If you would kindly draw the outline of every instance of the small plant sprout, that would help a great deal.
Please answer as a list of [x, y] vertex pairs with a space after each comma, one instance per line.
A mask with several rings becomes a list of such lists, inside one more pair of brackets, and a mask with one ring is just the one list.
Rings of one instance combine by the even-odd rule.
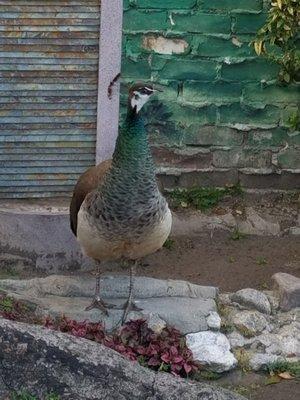
[[238, 228], [235, 228], [231, 234], [230, 236], [231, 240], [237, 241], [243, 239], [245, 236], [246, 235], [241, 232], [240, 232]]
[[177, 189], [173, 190], [170, 194], [171, 201], [174, 208], [185, 208], [189, 207], [197, 209], [197, 210], [206, 211], [218, 205], [218, 203], [222, 200], [227, 196], [237, 196], [242, 194], [241, 186], [238, 184], [236, 185], [228, 186], [224, 188], [200, 187], [195, 187], [188, 189]]
[[171, 238], [168, 238], [165, 242], [163, 246], [165, 248], [169, 250], [172, 250], [174, 248], [175, 244], [175, 240]]
[[262, 266], [268, 265], [266, 264], [268, 263], [266, 259], [267, 258], [262, 257], [258, 257], [256, 261], [257, 265]]

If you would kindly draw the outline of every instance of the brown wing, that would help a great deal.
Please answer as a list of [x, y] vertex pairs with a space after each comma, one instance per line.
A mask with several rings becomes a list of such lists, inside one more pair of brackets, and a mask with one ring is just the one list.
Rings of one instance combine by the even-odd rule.
[[107, 160], [102, 162], [96, 166], [90, 168], [84, 173], [79, 178], [74, 190], [73, 195], [70, 206], [70, 225], [73, 232], [76, 237], [77, 229], [77, 216], [80, 208], [87, 194], [96, 188], [101, 182], [106, 173], [110, 167], [112, 160]]

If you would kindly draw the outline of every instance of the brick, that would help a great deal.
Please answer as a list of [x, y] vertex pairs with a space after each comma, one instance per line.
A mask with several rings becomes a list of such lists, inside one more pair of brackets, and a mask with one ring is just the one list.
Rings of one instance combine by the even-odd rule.
[[200, 59], [196, 60], [192, 59], [180, 58], [165, 58], [158, 56], [154, 56], [151, 65], [153, 70], [159, 70], [158, 74], [159, 78], [163, 79], [167, 79], [171, 77], [176, 80], [190, 80], [201, 81], [214, 80], [217, 75], [218, 63], [211, 61]]
[[221, 127], [213, 125], [209, 125], [203, 126], [196, 124], [192, 124], [186, 131], [186, 136], [184, 140], [186, 145], [217, 146], [234, 146], [241, 145], [243, 141], [243, 132], [233, 129], [226, 127]]
[[288, 137], [287, 130], [283, 128], [277, 128], [268, 130], [262, 129], [252, 130], [248, 132], [247, 137], [248, 137], [247, 141], [247, 145], [257, 147], [261, 149], [279, 147], [283, 146], [287, 143]]
[[273, 106], [266, 106], [260, 109], [253, 108], [247, 107], [242, 104], [234, 103], [236, 104], [223, 105], [218, 108], [219, 120], [220, 123], [233, 124], [238, 124], [243, 125], [243, 128], [247, 129], [252, 127], [255, 128], [261, 128], [274, 127], [279, 124], [280, 119], [281, 115], [281, 109], [277, 107]]
[[265, 24], [267, 17], [267, 15], [263, 13], [259, 14], [235, 14], [234, 16], [234, 20], [232, 28], [233, 33], [242, 33], [244, 34], [249, 33], [256, 34], [257, 31]]
[[266, 86], [259, 84], [248, 84], [244, 90], [244, 102], [249, 104], [253, 103], [270, 104], [284, 104], [293, 103], [297, 104], [299, 100], [299, 87], [296, 85], [281, 86], [277, 84]]
[[275, 64], [266, 61], [254, 60], [247, 60], [243, 62], [235, 64], [223, 64], [221, 70], [221, 78], [225, 80], [232, 81], [255, 81], [270, 80], [275, 79], [278, 75], [279, 70], [279, 66]]
[[292, 172], [290, 169], [289, 171], [283, 170], [281, 174], [281, 177], [280, 188], [288, 190], [300, 190], [300, 176], [299, 169], [296, 170], [298, 171]]
[[151, 75], [151, 69], [150, 67], [147, 59], [143, 59], [131, 60], [133, 59], [123, 57], [122, 62], [122, 70], [121, 70], [123, 78], [145, 79], [150, 79]]
[[204, 151], [200, 149], [192, 147], [193, 148], [182, 148], [184, 149], [161, 147], [152, 147], [152, 152], [156, 165], [161, 166], [172, 166], [182, 168], [198, 169], [210, 167], [212, 159], [212, 154], [208, 151]]
[[290, 147], [292, 148], [287, 148], [286, 150], [282, 151], [278, 154], [278, 165], [280, 168], [291, 169], [300, 169], [300, 148], [294, 148]]
[[225, 58], [234, 57], [246, 57], [254, 55], [254, 50], [248, 46], [249, 41], [248, 38], [244, 37], [235, 38], [238, 40], [231, 39], [227, 39], [219, 37], [208, 36], [204, 35], [194, 35], [192, 42], [192, 46], [193, 48], [192, 53], [205, 57], [227, 57]]
[[250, 149], [237, 148], [229, 150], [215, 150], [213, 153], [213, 165], [218, 168], [228, 168], [235, 167], [242, 168], [246, 167], [253, 168], [266, 168], [271, 166], [271, 162], [272, 154], [270, 151], [263, 151], [259, 149]]
[[145, 32], [152, 31], [150, 32], [163, 31], [167, 28], [167, 15], [165, 11], [145, 11], [133, 9], [126, 10], [124, 13], [123, 30], [130, 33], [135, 32]]
[[212, 106], [200, 106], [182, 103], [179, 98], [177, 102], [164, 102], [168, 109], [171, 114], [170, 119], [175, 122], [180, 124], [183, 130], [187, 130], [191, 125], [193, 123], [200, 125], [209, 124], [215, 123], [216, 119], [216, 107]]
[[239, 170], [239, 182], [243, 188], [252, 189], [276, 189], [280, 188], [281, 184], [281, 175], [270, 171], [269, 173], [252, 173], [249, 171], [243, 171]]
[[130, 5], [131, 1], [129, 0], [123, 0], [123, 10], [125, 10], [129, 9], [129, 8], [131, 4]]
[[171, 25], [171, 22], [169, 25], [170, 28], [175, 31], [193, 33], [212, 33], [216, 34], [221, 33], [230, 33], [230, 17], [227, 15], [218, 15], [202, 13], [192, 14], [177, 14], [173, 13], [172, 18], [175, 24], [176, 25]]
[[202, 0], [200, 1], [201, 9], [208, 10], [219, 10], [223, 11], [244, 10], [248, 10], [253, 12], [257, 12], [262, 10], [263, 8], [263, 1], [261, 0], [206, 0]]
[[179, 176], [174, 174], [170, 174], [166, 171], [167, 172], [160, 172], [160, 170], [157, 174], [157, 177], [160, 185], [159, 187], [163, 188], [160, 190], [172, 189], [178, 187], [179, 177]]
[[293, 145], [299, 146], [300, 148], [300, 131], [296, 131], [294, 132], [290, 132], [288, 136], [288, 141], [287, 139], [288, 144]]
[[184, 188], [190, 188], [195, 186], [216, 187], [224, 187], [227, 185], [234, 185], [238, 183], [238, 171], [235, 169], [226, 169], [222, 170], [200, 171], [186, 172], [182, 172], [178, 180], [178, 186]]
[[159, 85], [161, 89], [163, 92], [156, 95], [156, 98], [160, 99], [166, 104], [170, 102], [174, 102], [177, 100], [178, 96], [178, 82], [174, 81], [168, 81], [164, 82], [157, 80], [152, 83]]
[[[142, 47], [143, 34], [139, 34], [131, 35], [127, 34], [125, 43], [123, 47], [123, 55], [126, 54], [126, 56], [131, 57], [137, 57], [141, 55], [144, 51]], [[124, 34], [123, 37], [125, 36]]]
[[188, 9], [192, 9], [197, 4], [197, 0], [144, 0], [136, 0], [136, 3], [137, 7], [141, 8], [150, 9], [179, 9], [183, 10]]
[[235, 102], [240, 100], [241, 92], [241, 88], [240, 84], [234, 83], [229, 84], [225, 82], [219, 82], [215, 83], [211, 82], [204, 83], [198, 82], [185, 82], [183, 89], [183, 99], [190, 102], [200, 102], [204, 104], [225, 104]]
[[262, 173], [250, 171], [243, 170], [239, 170], [239, 182], [243, 188], [256, 189], [271, 189], [276, 190], [280, 189], [285, 190], [295, 190], [300, 189], [300, 173], [294, 173], [290, 171], [283, 171], [280, 173], [276, 173], [271, 171], [268, 173]]

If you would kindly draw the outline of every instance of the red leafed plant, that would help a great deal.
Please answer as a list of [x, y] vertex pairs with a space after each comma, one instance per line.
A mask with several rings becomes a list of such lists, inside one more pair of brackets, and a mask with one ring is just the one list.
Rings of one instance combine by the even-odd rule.
[[141, 364], [155, 370], [167, 371], [177, 375], [185, 376], [198, 370], [198, 365], [194, 362], [191, 351], [186, 346], [185, 341], [180, 332], [173, 328], [167, 327], [159, 334], [154, 333], [151, 329], [149, 329], [145, 320], [132, 320], [128, 322], [115, 333], [111, 335], [106, 334], [102, 323], [78, 322], [64, 317], [53, 320], [52, 318], [48, 317], [45, 322], [46, 327], [98, 342], [120, 353], [127, 358], [133, 361], [137, 361]]
[[47, 328], [70, 334], [100, 343], [120, 353], [127, 358], [133, 361], [137, 361], [141, 364], [155, 370], [170, 372], [176, 375], [186, 376], [198, 370], [199, 366], [194, 362], [191, 351], [187, 348], [184, 337], [176, 329], [169, 327], [164, 328], [160, 333], [154, 333], [147, 325], [146, 320], [132, 320], [128, 322], [116, 332], [110, 335], [105, 332], [104, 326], [100, 323], [94, 323], [86, 321], [79, 322], [65, 317], [54, 318], [48, 317], [43, 321], [35, 315], [34, 308], [22, 302], [0, 293], [0, 316], [12, 320], [38, 324], [42, 324]]
[[2, 317], [11, 320], [25, 322], [34, 323], [38, 323], [38, 319], [34, 313], [34, 307], [31, 306], [6, 295], [0, 292], [0, 317]]

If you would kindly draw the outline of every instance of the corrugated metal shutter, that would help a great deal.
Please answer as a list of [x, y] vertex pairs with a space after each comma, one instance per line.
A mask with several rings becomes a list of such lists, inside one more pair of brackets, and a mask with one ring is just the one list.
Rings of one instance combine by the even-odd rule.
[[70, 194], [79, 175], [95, 162], [96, 119], [98, 68], [98, 53], [100, 14], [100, 0], [0, 0], [0, 198], [14, 198], [62, 196]]

